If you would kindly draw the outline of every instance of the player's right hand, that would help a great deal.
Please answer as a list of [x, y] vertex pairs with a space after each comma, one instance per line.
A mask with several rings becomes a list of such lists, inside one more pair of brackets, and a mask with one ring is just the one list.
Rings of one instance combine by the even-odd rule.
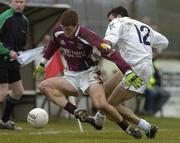
[[101, 43], [100, 46], [102, 48], [106, 50], [110, 50], [111, 48], [111, 46], [105, 43]]
[[10, 59], [14, 60], [17, 59], [17, 55], [18, 56], [16, 52], [12, 50], [11, 49], [9, 55]]
[[38, 64], [35, 68], [33, 72], [33, 77], [38, 78], [42, 75], [44, 74], [44, 65], [42, 64]]

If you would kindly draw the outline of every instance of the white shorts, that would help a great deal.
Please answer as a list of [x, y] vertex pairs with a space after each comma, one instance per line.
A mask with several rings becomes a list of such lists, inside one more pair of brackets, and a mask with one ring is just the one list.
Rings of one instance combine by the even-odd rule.
[[102, 76], [98, 66], [95, 66], [85, 71], [79, 72], [65, 71], [64, 74], [64, 78], [66, 78], [78, 92], [78, 93], [82, 95], [83, 94], [87, 94], [86, 91], [89, 87], [91, 85], [95, 83], [103, 83]]
[[142, 93], [140, 94], [144, 93], [144, 91], [146, 88], [150, 78], [152, 75], [154, 71], [154, 70], [153, 66], [152, 61], [147, 60], [149, 61], [147, 62], [144, 61], [131, 67], [134, 72], [140, 77], [143, 79], [143, 85], [139, 88], [137, 88], [137, 89], [132, 86], [129, 88], [125, 85], [125, 78], [123, 78], [120, 84], [126, 89], [130, 89], [129, 90], [137, 92], [138, 93]]

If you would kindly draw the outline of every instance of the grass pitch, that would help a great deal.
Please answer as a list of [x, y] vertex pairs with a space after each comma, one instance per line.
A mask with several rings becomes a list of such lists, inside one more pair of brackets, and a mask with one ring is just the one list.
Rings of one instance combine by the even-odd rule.
[[22, 122], [16, 123], [19, 125], [23, 127], [23, 131], [20, 132], [4, 130], [0, 130], [0, 143], [180, 143], [180, 119], [170, 118], [158, 118], [146, 117], [147, 120], [159, 126], [159, 131], [155, 139], [147, 139], [145, 135], [144, 134], [143, 138], [138, 140], [126, 134], [116, 125], [112, 122], [106, 120], [104, 128], [100, 131], [96, 131], [94, 128], [87, 124], [83, 124], [84, 133], [80, 132], [77, 121], [73, 119], [61, 119], [54, 121], [54, 120], [49, 122], [49, 124], [45, 127], [41, 129], [35, 129], [31, 127], [31, 126], [24, 122]]

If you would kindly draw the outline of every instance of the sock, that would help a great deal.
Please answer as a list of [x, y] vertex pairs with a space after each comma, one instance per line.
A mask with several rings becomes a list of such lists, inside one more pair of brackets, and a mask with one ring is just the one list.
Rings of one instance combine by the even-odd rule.
[[129, 126], [128, 122], [126, 122], [123, 118], [122, 122], [118, 123], [117, 123], [122, 129], [122, 130], [126, 131]]
[[142, 129], [146, 131], [148, 131], [148, 129], [149, 129], [151, 125], [145, 120], [144, 119], [140, 119], [140, 121], [138, 125], [136, 126], [139, 127], [141, 129]]
[[103, 114], [102, 114], [99, 110], [94, 117], [95, 121], [96, 124], [100, 126], [104, 126], [103, 125], [105, 119], [105, 115]]
[[98, 111], [95, 116], [96, 118], [96, 116], [105, 117], [105, 115], [99, 111]]
[[8, 122], [6, 121], [10, 120], [10, 116], [16, 104], [16, 102], [17, 104], [19, 100], [17, 100], [13, 98], [8, 95], [7, 96], [5, 102], [4, 110], [2, 118], [3, 122]]
[[77, 108], [77, 107], [70, 102], [68, 101], [64, 108], [64, 110], [68, 111], [69, 113], [73, 114], [74, 112]]
[[94, 115], [95, 121], [97, 119], [98, 121], [99, 118], [103, 118], [104, 120], [105, 116], [105, 115], [99, 111], [95, 114], [95, 117]]

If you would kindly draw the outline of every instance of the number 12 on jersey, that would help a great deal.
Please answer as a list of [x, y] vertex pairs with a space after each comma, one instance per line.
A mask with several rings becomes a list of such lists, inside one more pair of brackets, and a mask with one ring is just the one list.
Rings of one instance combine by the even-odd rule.
[[[139, 38], [139, 42], [145, 44], [146, 45], [150, 45], [150, 43], [151, 42], [147, 41], [149, 36], [150, 30], [147, 26], [143, 25], [138, 28], [136, 24], [135, 27]], [[142, 35], [141, 32], [145, 32], [144, 31], [146, 32], [145, 35]], [[146, 30], [147, 31], [145, 31], [145, 30]]]

